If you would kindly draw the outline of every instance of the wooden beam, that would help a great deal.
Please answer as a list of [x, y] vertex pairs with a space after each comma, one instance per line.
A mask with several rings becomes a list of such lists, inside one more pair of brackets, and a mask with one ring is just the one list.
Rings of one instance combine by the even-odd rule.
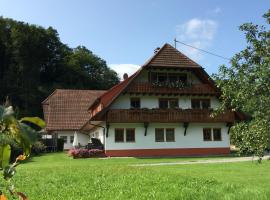
[[233, 123], [231, 122], [227, 122], [226, 127], [227, 125], [228, 129], [227, 134], [229, 134], [230, 130], [233, 125]]
[[184, 129], [185, 128], [184, 132], [184, 136], [186, 136], [188, 125], [189, 127], [189, 123], [188, 122], [184, 122], [183, 125]]
[[147, 134], [148, 127], [149, 123], [148, 122], [144, 122], [144, 126], [145, 130], [144, 136], [148, 135]]

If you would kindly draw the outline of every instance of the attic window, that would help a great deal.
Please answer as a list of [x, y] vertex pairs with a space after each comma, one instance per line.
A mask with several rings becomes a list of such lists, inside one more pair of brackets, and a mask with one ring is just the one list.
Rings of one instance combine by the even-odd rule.
[[187, 74], [183, 73], [160, 73], [152, 72], [151, 75], [151, 82], [154, 83], [174, 83], [181, 82], [185, 84], [187, 83]]

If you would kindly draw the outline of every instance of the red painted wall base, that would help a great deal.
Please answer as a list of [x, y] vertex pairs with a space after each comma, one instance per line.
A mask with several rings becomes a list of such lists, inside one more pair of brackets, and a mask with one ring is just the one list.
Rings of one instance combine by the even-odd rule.
[[136, 149], [116, 150], [105, 150], [105, 152], [106, 156], [115, 157], [145, 157], [170, 156], [195, 156], [216, 155], [220, 155], [229, 154], [230, 152], [230, 148], [175, 148], [173, 149]]

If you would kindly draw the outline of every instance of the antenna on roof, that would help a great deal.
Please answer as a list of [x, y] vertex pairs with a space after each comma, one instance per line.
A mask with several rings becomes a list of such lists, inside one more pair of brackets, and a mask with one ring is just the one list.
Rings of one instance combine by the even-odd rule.
[[176, 45], [177, 41], [175, 37], [174, 40], [174, 46], [176, 50]]
[[199, 48], [193, 46], [177, 40], [176, 39], [175, 37], [174, 41], [175, 47], [176, 49], [176, 44], [179, 43], [181, 44], [197, 50], [201, 51], [205, 53], [207, 53], [214, 56], [227, 60], [231, 60], [231, 59], [217, 54], [215, 53], [210, 52]]

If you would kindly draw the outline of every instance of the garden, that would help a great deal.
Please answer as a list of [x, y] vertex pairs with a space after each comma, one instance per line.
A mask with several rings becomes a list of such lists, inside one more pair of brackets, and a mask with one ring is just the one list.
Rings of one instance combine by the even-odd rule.
[[254, 199], [263, 200], [269, 199], [270, 191], [270, 172], [269, 174], [270, 161], [266, 160], [259, 164], [255, 161], [231, 163], [181, 165], [139, 167], [133, 165], [138, 164], [169, 162], [188, 161], [192, 162], [203, 159], [220, 159], [219, 157], [211, 158], [100, 158], [74, 159], [63, 152], [61, 153], [51, 153], [33, 157], [17, 167], [17, 173], [13, 180], [18, 190], [24, 192], [30, 199], [57, 200], [92, 199], [199, 199], [248, 199]]

